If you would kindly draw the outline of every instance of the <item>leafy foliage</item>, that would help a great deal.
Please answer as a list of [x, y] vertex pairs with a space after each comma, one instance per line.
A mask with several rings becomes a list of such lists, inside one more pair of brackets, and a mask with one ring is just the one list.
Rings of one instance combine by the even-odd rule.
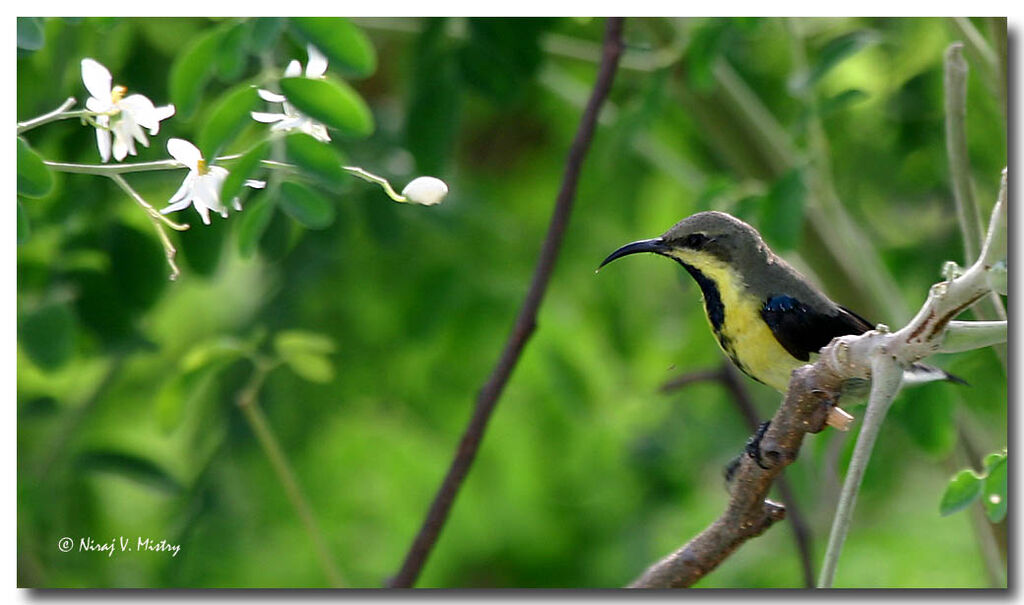
[[[18, 19], [17, 120], [44, 115], [69, 96], [85, 101], [79, 61], [86, 55], [104, 63], [126, 89], [177, 109], [132, 161], [163, 161], [170, 136], [195, 141], [211, 164], [229, 170], [221, 198], [241, 197], [242, 208], [205, 226], [191, 208], [166, 216], [187, 231], [165, 230], [183, 267], [172, 283], [156, 220], [107, 177], [53, 173], [41, 160], [99, 165], [94, 127], [69, 118], [19, 135], [17, 199], [17, 309], [18, 584], [45, 587], [319, 587], [327, 585], [309, 536], [236, 403], [255, 373], [264, 378], [257, 399], [313, 511], [330, 555], [352, 586], [379, 586], [402, 558], [447, 464], [474, 395], [490, 371], [533, 268], [594, 67], [603, 19], [162, 19]], [[420, 585], [427, 587], [619, 587], [722, 512], [721, 467], [741, 451], [748, 434], [726, 392], [710, 383], [663, 395], [657, 388], [679, 373], [716, 367], [722, 360], [693, 286], [669, 262], [654, 257], [593, 272], [600, 259], [622, 243], [657, 234], [691, 212], [713, 208], [741, 214], [837, 300], [875, 320], [896, 324], [900, 306], [917, 305], [943, 262], [962, 255], [946, 167], [942, 122], [942, 53], [955, 31], [938, 19], [813, 19], [801, 21], [802, 40], [783, 19], [637, 19], [627, 20], [627, 53], [582, 175], [575, 212], [538, 323]], [[957, 447], [959, 419], [967, 417], [985, 452], [1006, 446], [1007, 376], [995, 353], [985, 350], [950, 357], [947, 367], [972, 384], [906, 388], [881, 436], [857, 506], [864, 524], [851, 532], [841, 566], [843, 586], [976, 587], [988, 582], [966, 517], [935, 515], [937, 500], [947, 509], [979, 500], [994, 523], [1006, 517], [1007, 458], [994, 454], [942, 498], [946, 477], [935, 470]], [[898, 283], [889, 301], [868, 298], [830, 251], [809, 156], [829, 167], [837, 197]], [[797, 587], [802, 582], [788, 527], [781, 523], [700, 584], [704, 587]], [[1006, 157], [1005, 121], [973, 62], [968, 99], [972, 179], [986, 214]], [[787, 475], [805, 511], [831, 506], [846, 444], [829, 431], [813, 437]], [[343, 162], [372, 168], [399, 184], [428, 174], [448, 180], [451, 198], [433, 209], [392, 203], [377, 186], [344, 175]], [[178, 557], [96, 557], [54, 549], [60, 535], [103, 539], [139, 534], [182, 544]], [[255, 100], [254, 87], [282, 93], [298, 112], [329, 127], [330, 143], [251, 121], [249, 111], [278, 111]], [[142, 198], [162, 210], [186, 174], [177, 169], [124, 174]], [[328, 79], [281, 78], [310, 42], [329, 57]], [[720, 78], [728, 67], [774, 124], [751, 123]], [[747, 382], [762, 418], [778, 405], [777, 393]], [[812, 120], [819, 120], [829, 151], [820, 159], [810, 144]], [[816, 550], [829, 529], [827, 514], [808, 518]], [[809, 70], [797, 75], [791, 60], [797, 43], [807, 50]], [[767, 148], [761, 137], [775, 127], [786, 145]], [[244, 182], [266, 179], [267, 188], [253, 193]], [[799, 160], [788, 165], [778, 149], [792, 149]]]

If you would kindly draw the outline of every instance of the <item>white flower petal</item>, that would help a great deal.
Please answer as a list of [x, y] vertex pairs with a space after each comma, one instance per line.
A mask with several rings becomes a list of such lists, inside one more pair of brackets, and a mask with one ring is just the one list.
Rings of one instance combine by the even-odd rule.
[[167, 214], [171, 212], [178, 211], [188, 207], [192, 201], [192, 197], [184, 197], [183, 199], [175, 203], [171, 204], [164, 208], [160, 210], [161, 214]]
[[302, 75], [302, 71], [301, 64], [296, 60], [292, 60], [288, 65], [284, 73], [284, 77], [297, 77]]
[[274, 123], [283, 120], [287, 117], [285, 114], [260, 112], [250, 112], [252, 118], [256, 121], [263, 123]]
[[226, 209], [221, 203], [219, 197], [223, 179], [218, 179], [214, 174], [208, 174], [197, 178], [193, 189], [195, 196], [195, 202], [222, 214], [226, 214]]
[[114, 130], [113, 151], [113, 156], [118, 161], [122, 161], [127, 156], [129, 149], [129, 142], [131, 139], [127, 137], [119, 130]]
[[412, 181], [403, 189], [402, 194], [410, 202], [425, 205], [433, 205], [442, 201], [448, 192], [448, 187], [443, 181], [434, 177], [424, 176], [416, 178]]
[[272, 103], [282, 103], [287, 99], [284, 96], [265, 89], [258, 89], [257, 92], [260, 97], [265, 100]]
[[86, 108], [90, 111], [97, 113], [105, 113], [111, 110], [113, 107], [109, 100], [105, 102], [95, 97], [90, 96], [86, 101]]
[[307, 45], [308, 60], [305, 72], [306, 78], [322, 78], [326, 72], [328, 65], [328, 60], [317, 48], [312, 45]]
[[239, 197], [235, 197], [232, 201], [232, 207], [237, 211], [242, 211], [243, 209], [240, 202], [240, 198]]
[[264, 189], [268, 183], [264, 180], [252, 179], [247, 179], [244, 183], [245, 186], [255, 189]]
[[201, 151], [191, 143], [185, 140], [178, 138], [170, 138], [167, 143], [167, 150], [170, 155], [180, 163], [194, 170], [202, 158]]
[[192, 186], [196, 177], [196, 173], [190, 170], [186, 177], [183, 181], [180, 187], [173, 196], [169, 199], [168, 204], [172, 204], [172, 205], [180, 200], [186, 200], [186, 207], [191, 200], [190, 197]]
[[111, 154], [111, 134], [109, 130], [99, 128], [101, 129], [96, 129], [97, 145], [101, 158], [104, 163], [109, 161]]
[[83, 83], [92, 96], [102, 101], [109, 102], [111, 98], [112, 82], [112, 77], [108, 69], [101, 64], [90, 58], [81, 59], [81, 67]]

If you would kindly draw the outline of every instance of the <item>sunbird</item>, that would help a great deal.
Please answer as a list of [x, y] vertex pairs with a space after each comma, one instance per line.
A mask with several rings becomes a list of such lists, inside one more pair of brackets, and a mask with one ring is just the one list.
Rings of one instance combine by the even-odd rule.
[[[632, 242], [615, 250], [601, 263], [600, 268], [621, 257], [642, 252], [650, 252], [674, 259], [693, 277], [702, 292], [707, 319], [719, 345], [735, 366], [755, 380], [785, 393], [793, 370], [805, 364], [835, 337], [860, 334], [873, 329], [874, 324], [830, 299], [794, 268], [771, 250], [752, 226], [728, 214], [716, 211], [705, 211], [685, 218], [659, 237]], [[905, 371], [904, 379], [910, 383], [937, 380], [964, 381], [940, 369], [923, 364], [914, 364]]]

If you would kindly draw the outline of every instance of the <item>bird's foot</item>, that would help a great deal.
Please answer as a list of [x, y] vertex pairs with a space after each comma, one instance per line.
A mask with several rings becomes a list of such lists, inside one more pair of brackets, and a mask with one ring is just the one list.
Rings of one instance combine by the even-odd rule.
[[759, 425], [757, 430], [747, 441], [745, 449], [746, 454], [755, 460], [760, 468], [767, 470], [772, 467], [766, 466], [762, 463], [761, 449], [760, 446], [766, 432], [770, 425], [770, 420], [764, 422]]
[[766, 470], [770, 468], [762, 463], [762, 459], [760, 447], [761, 442], [767, 430], [770, 425], [770, 421], [765, 421], [759, 425], [757, 430], [748, 440], [745, 446], [744, 452], [734, 458], [727, 464], [723, 470], [723, 474], [727, 485], [731, 484], [736, 473], [741, 463], [743, 456], [746, 455], [754, 459], [758, 466]]

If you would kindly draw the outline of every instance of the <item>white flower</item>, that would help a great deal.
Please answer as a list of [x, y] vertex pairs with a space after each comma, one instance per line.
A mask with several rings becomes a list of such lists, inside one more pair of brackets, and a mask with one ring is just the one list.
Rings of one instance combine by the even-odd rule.
[[443, 181], [434, 177], [425, 176], [421, 176], [408, 183], [402, 192], [402, 196], [405, 197], [408, 202], [425, 205], [434, 205], [440, 203], [448, 193], [448, 187]]
[[[227, 219], [228, 213], [227, 207], [220, 200], [221, 189], [229, 173], [225, 168], [218, 166], [208, 166], [199, 149], [189, 142], [182, 139], [173, 138], [167, 141], [167, 151], [176, 160], [190, 169], [181, 186], [168, 202], [168, 206], [159, 211], [163, 214], [181, 210], [193, 204], [205, 224], [210, 225], [209, 211], [212, 210]], [[263, 188], [266, 183], [262, 181], [248, 180], [245, 185], [255, 188]], [[232, 207], [238, 211], [242, 210], [239, 198], [235, 197], [232, 201]]]
[[[86, 108], [98, 114], [95, 118], [97, 125], [97, 144], [103, 163], [110, 159], [112, 149], [115, 160], [122, 161], [128, 154], [136, 155], [136, 140], [148, 148], [149, 143], [143, 128], [149, 129], [151, 135], [158, 135], [160, 122], [176, 113], [173, 105], [157, 107], [144, 95], [135, 94], [125, 97], [126, 87], [119, 85], [113, 87], [111, 74], [103, 65], [92, 59], [86, 58], [81, 61], [82, 79], [91, 96], [86, 100]], [[111, 142], [111, 133], [113, 133], [113, 146]]]
[[[258, 89], [259, 96], [270, 103], [279, 103], [283, 105], [283, 113], [251, 112], [252, 119], [262, 123], [273, 123], [271, 130], [287, 132], [294, 131], [304, 132], [322, 142], [327, 142], [331, 140], [325, 126], [300, 112], [288, 102], [285, 96], [263, 89]], [[326, 57], [312, 45], [307, 45], [308, 60], [304, 77], [314, 79], [323, 78], [326, 72], [328, 63]], [[284, 73], [284, 77], [298, 77], [302, 75], [302, 67], [298, 60], [291, 60]]]

